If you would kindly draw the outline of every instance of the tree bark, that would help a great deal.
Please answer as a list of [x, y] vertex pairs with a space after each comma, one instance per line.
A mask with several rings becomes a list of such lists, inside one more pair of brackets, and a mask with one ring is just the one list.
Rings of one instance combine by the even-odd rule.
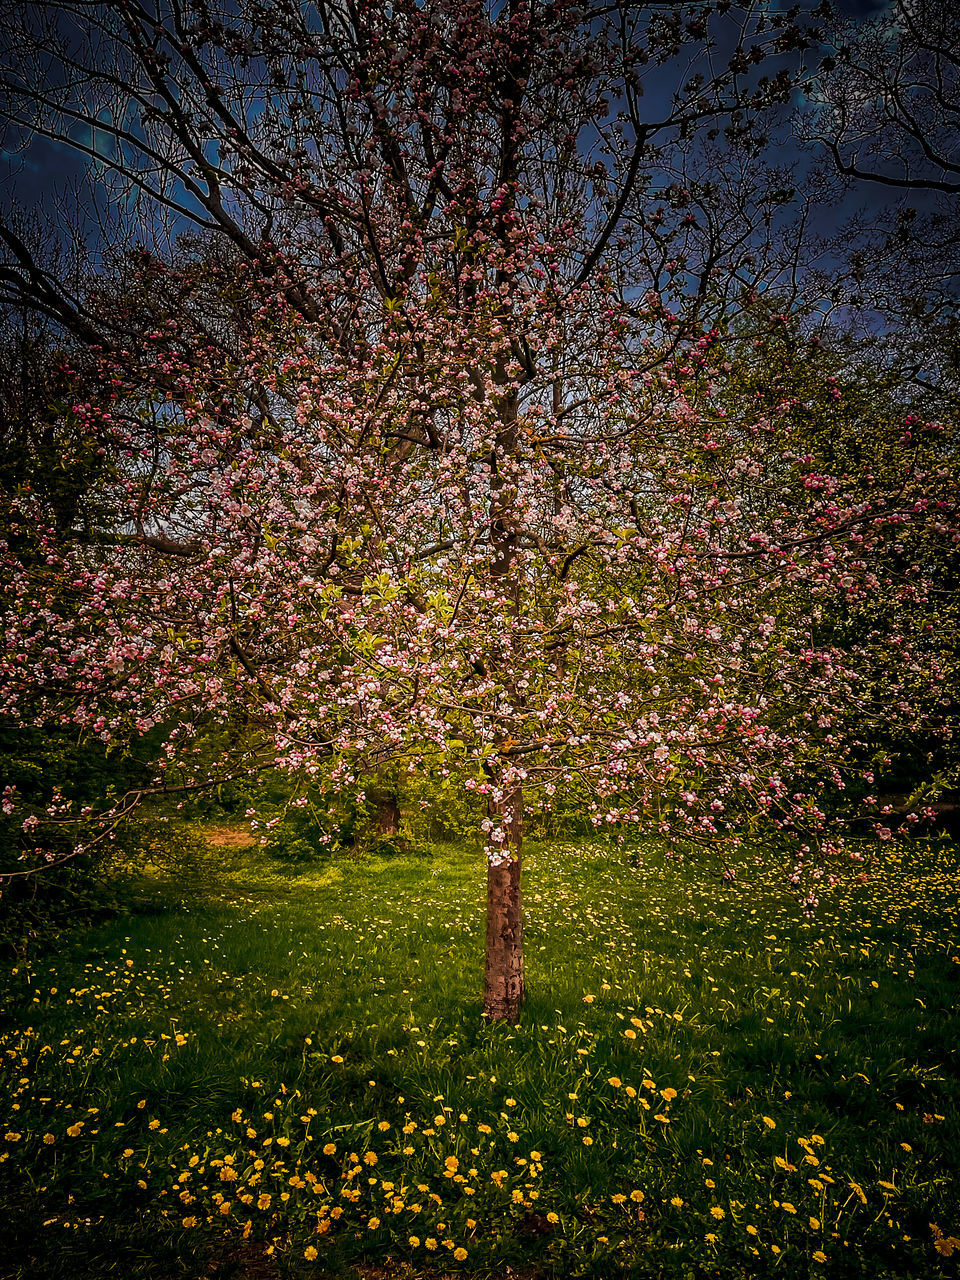
[[398, 800], [395, 792], [383, 789], [375, 794], [377, 814], [377, 832], [379, 837], [384, 839], [394, 837], [399, 833], [401, 816]]
[[505, 851], [510, 857], [496, 865], [488, 864], [484, 1015], [488, 1021], [518, 1022], [525, 993], [522, 933], [521, 892], [522, 793], [519, 789], [496, 805], [495, 811], [499, 817], [509, 808], [510, 815], [505, 827], [507, 838]]

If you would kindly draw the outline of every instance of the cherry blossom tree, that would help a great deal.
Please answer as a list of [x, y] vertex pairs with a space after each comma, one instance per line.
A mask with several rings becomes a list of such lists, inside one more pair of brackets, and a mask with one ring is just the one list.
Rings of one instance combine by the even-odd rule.
[[[488, 869], [485, 1016], [515, 1021], [524, 996], [520, 875], [524, 808], [577, 786], [597, 827], [647, 826], [678, 848], [735, 844], [749, 815], [774, 825], [795, 875], [840, 844], [828, 836], [822, 792], [843, 786], [849, 717], [879, 714], [868, 689], [881, 661], [916, 680], [937, 678], [936, 662], [909, 630], [848, 644], [824, 618], [828, 601], [855, 607], [881, 586], [877, 571], [907, 524], [956, 537], [932, 424], [900, 423], [882, 471], [827, 470], [811, 448], [794, 388], [758, 396], [738, 372], [724, 322], [732, 296], [756, 297], [749, 230], [701, 216], [705, 195], [666, 178], [669, 158], [722, 129], [740, 157], [762, 145], [759, 117], [787, 100], [792, 79], [777, 60], [805, 42], [795, 14], [704, 5], [576, 7], [566, 3], [253, 4], [244, 14], [199, 3], [147, 8], [122, 0], [96, 9], [68, 5], [74, 26], [22, 14], [20, 44], [65, 72], [5, 76], [6, 116], [17, 128], [67, 138], [93, 155], [141, 227], [148, 207], [173, 211], [173, 248], [153, 229], [72, 294], [9, 228], [5, 288], [62, 324], [91, 355], [83, 393], [64, 412], [112, 465], [103, 487], [115, 516], [80, 546], [57, 539], [35, 494], [17, 495], [17, 518], [34, 529], [45, 554], [27, 565], [8, 545], [3, 712], [74, 725], [114, 742], [165, 728], [158, 790], [207, 786], [196, 735], [212, 723], [237, 730], [218, 777], [269, 765], [350, 788], [392, 766], [439, 770], [482, 798]], [[921, 607], [928, 587], [921, 572], [882, 586]]]

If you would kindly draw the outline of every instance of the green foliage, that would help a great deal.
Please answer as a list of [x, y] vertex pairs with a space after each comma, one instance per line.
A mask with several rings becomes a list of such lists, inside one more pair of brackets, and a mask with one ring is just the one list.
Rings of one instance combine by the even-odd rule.
[[2, 1143], [0, 1249], [11, 1275], [26, 1280], [121, 1274], [133, 1280], [169, 1280], [237, 1265], [253, 1274], [355, 1276], [354, 1267], [402, 1267], [411, 1278], [470, 1273], [672, 1280], [761, 1277], [907, 1280], [948, 1273], [931, 1222], [947, 1241], [960, 1234], [957, 1013], [960, 859], [951, 843], [921, 843], [828, 892], [812, 920], [745, 853], [730, 884], [702, 864], [669, 862], [647, 844], [621, 858], [595, 845], [530, 849], [525, 937], [532, 994], [521, 1027], [484, 1026], [475, 992], [483, 938], [482, 859], [462, 849], [425, 859], [336, 857], [297, 870], [264, 861], [258, 849], [220, 841], [192, 871], [183, 859], [144, 882], [156, 909], [89, 928], [8, 974], [0, 1003]]
[[[148, 781], [155, 744], [148, 737], [141, 741], [137, 754], [110, 749], [92, 735], [69, 736], [63, 732], [0, 721], [0, 773], [5, 785], [14, 787], [22, 808], [11, 815], [0, 814], [0, 876], [14, 874], [2, 887], [0, 902], [0, 949], [17, 951], [79, 913], [94, 914], [110, 909], [116, 898], [109, 882], [118, 864], [135, 856], [142, 860], [153, 844], [168, 843], [162, 833], [143, 842], [145, 834], [153, 830], [153, 819], [146, 814], [123, 825], [79, 857], [71, 856], [74, 848], [95, 836], [97, 828], [76, 818], [80, 808], [88, 805], [100, 811], [127, 791]], [[71, 821], [46, 822], [47, 807], [58, 797], [70, 807]], [[22, 828], [24, 812], [40, 815], [40, 825], [29, 832]], [[38, 861], [33, 851], [39, 847], [41, 872], [30, 877], [15, 874]]]

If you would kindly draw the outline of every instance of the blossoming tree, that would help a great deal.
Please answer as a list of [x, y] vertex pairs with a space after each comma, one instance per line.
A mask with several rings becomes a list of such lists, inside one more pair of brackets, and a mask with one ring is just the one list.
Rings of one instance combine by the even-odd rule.
[[[257, 6], [243, 19], [198, 3], [151, 15], [131, 0], [115, 0], [86, 56], [60, 51], [86, 77], [83, 108], [107, 137], [93, 148], [117, 183], [201, 226], [169, 253], [143, 246], [73, 299], [8, 230], [11, 287], [55, 317], [91, 350], [86, 393], [66, 411], [112, 463], [107, 483], [117, 517], [81, 542], [56, 537], [28, 492], [16, 501], [44, 555], [28, 562], [8, 548], [7, 654], [1, 671], [5, 713], [74, 724], [113, 741], [165, 728], [158, 787], [203, 787], [195, 735], [213, 722], [242, 728], [226, 772], [269, 765], [350, 785], [388, 762], [447, 770], [484, 799], [488, 894], [484, 1014], [515, 1021], [524, 995], [520, 877], [524, 805], [577, 785], [597, 824], [644, 824], [677, 844], [735, 841], [745, 813], [767, 815], [801, 863], [825, 844], [821, 789], [842, 784], [848, 714], [872, 714], [860, 685], [876, 668], [876, 643], [842, 644], [822, 613], [828, 600], [852, 609], [880, 587], [923, 607], [923, 575], [895, 580], [884, 567], [905, 523], [953, 527], [916, 445], [935, 429], [908, 423], [888, 445], [896, 464], [877, 475], [826, 472], [798, 428], [796, 395], [747, 395], [721, 330], [745, 229], [720, 227], [703, 212], [705, 197], [667, 174], [697, 131], [727, 126], [732, 146], [751, 148], [750, 119], [784, 99], [790, 78], [751, 71], [802, 39], [793, 19], [757, 10], [733, 19], [697, 2], [673, 13], [624, 3], [593, 11], [538, 1]], [[81, 108], [60, 80], [47, 91], [21, 85], [7, 116], [61, 134]], [[889, 640], [898, 670], [919, 679], [932, 665], [907, 628]], [[724, 50], [721, 72], [704, 74], [706, 49]], [[674, 93], [674, 69], [692, 49], [693, 65]], [[26, 32], [47, 53], [55, 27]], [[642, 114], [641, 86], [649, 73], [654, 104]]]

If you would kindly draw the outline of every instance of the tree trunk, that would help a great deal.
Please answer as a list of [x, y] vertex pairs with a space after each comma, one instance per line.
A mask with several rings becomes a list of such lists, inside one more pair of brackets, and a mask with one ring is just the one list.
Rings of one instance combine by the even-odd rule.
[[395, 792], [384, 790], [376, 793], [375, 797], [377, 814], [376, 819], [378, 836], [383, 839], [393, 838], [399, 833], [401, 816], [398, 800]]
[[506, 825], [508, 859], [496, 865], [488, 864], [484, 1016], [489, 1021], [518, 1022], [525, 992], [522, 940], [521, 878], [522, 793], [519, 789], [495, 807], [499, 816], [508, 808], [511, 813]]

